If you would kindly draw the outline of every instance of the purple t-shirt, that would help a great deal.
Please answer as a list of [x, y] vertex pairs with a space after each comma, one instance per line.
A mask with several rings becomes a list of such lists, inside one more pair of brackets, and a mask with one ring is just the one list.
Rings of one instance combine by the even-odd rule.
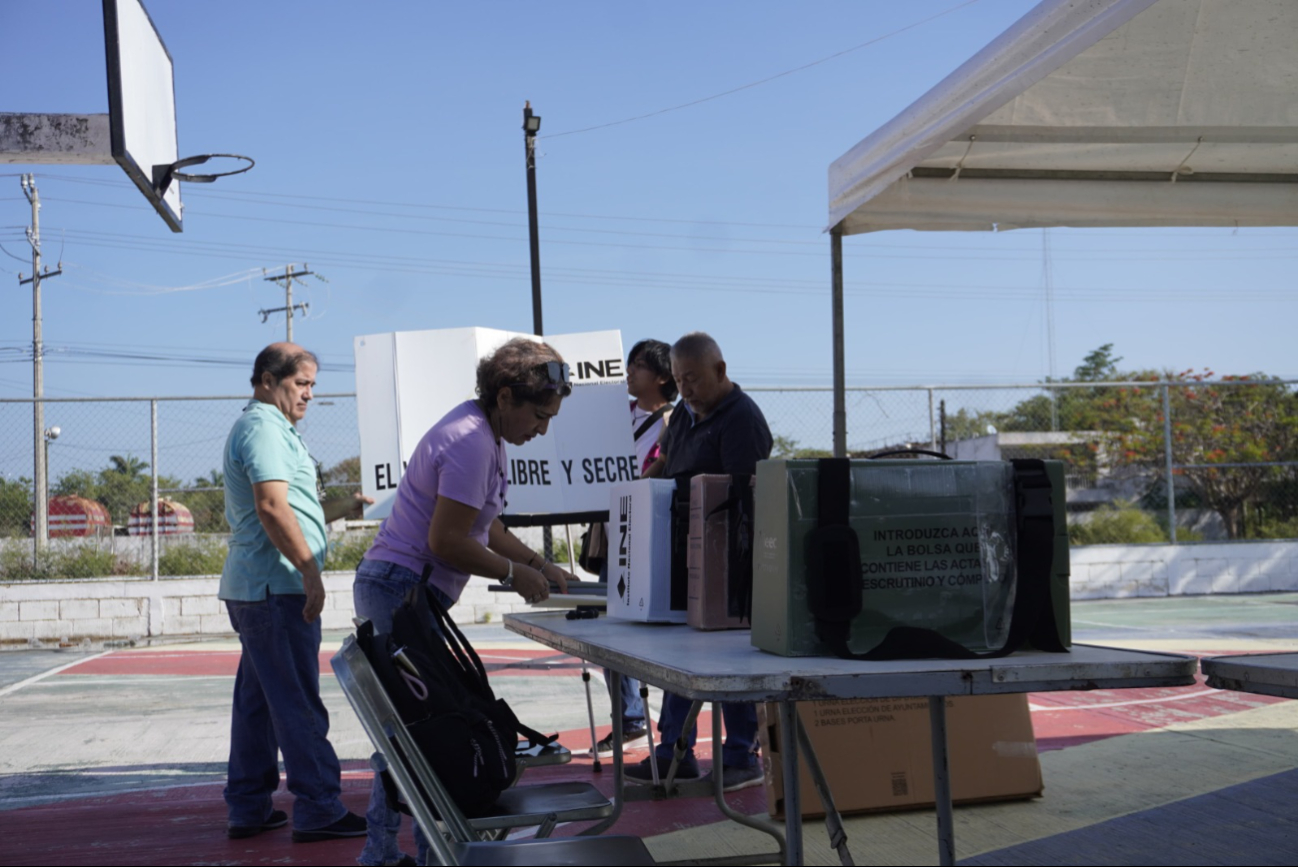
[[503, 509], [507, 484], [504, 472], [506, 465], [504, 443], [496, 441], [488, 419], [476, 401], [466, 401], [447, 414], [425, 434], [415, 449], [400, 480], [392, 511], [383, 523], [365, 558], [395, 563], [421, 575], [426, 563], [433, 566], [430, 583], [457, 601], [470, 576], [434, 555], [428, 545], [428, 534], [437, 497], [449, 498], [479, 511], [468, 536], [486, 545], [490, 525]]

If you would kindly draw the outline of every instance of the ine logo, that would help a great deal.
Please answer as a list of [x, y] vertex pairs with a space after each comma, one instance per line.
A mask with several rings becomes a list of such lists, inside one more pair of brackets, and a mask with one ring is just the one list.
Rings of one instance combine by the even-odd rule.
[[619, 498], [617, 530], [618, 538], [618, 563], [619, 579], [616, 587], [619, 597], [624, 600], [624, 605], [630, 590], [631, 576], [629, 566], [629, 528], [631, 517], [631, 497], [627, 495]]

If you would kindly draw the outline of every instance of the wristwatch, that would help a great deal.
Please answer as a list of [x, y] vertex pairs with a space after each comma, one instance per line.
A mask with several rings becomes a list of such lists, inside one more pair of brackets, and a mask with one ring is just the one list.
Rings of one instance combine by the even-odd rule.
[[508, 569], [507, 574], [504, 578], [500, 580], [501, 585], [506, 588], [511, 588], [514, 580], [514, 563], [511, 559], [507, 558]]

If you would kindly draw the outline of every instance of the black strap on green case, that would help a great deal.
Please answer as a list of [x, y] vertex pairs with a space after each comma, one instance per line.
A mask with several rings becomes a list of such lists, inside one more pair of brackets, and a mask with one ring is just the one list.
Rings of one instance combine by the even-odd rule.
[[[1038, 649], [1064, 652], [1049, 601], [1055, 523], [1050, 482], [1041, 460], [1013, 460], [1017, 547], [1017, 582], [1008, 638], [1000, 649], [982, 653], [974, 652], [931, 629], [905, 626], [891, 628], [881, 643], [866, 653], [853, 652], [848, 645], [852, 621], [862, 609], [860, 544], [850, 525], [851, 462], [847, 459], [826, 458], [819, 461], [818, 526], [808, 534], [805, 555], [809, 607], [816, 621], [816, 636], [842, 658], [868, 660], [939, 658], [952, 659], [996, 658], [1015, 652], [1032, 636]], [[1036, 642], [1037, 634], [1054, 632], [1054, 646]], [[1050, 625], [1039, 622], [1048, 618]]]

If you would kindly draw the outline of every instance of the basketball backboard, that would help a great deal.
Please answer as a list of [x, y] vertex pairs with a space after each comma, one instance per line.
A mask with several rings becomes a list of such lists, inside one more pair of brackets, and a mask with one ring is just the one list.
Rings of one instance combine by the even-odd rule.
[[172, 230], [181, 233], [183, 211], [179, 183], [171, 178], [169, 169], [178, 159], [173, 67], [172, 58], [141, 0], [102, 0], [112, 156]]
[[[248, 156], [226, 153], [206, 153], [178, 159], [173, 63], [169, 53], [142, 0], [102, 0], [109, 114], [52, 114], [0, 112], [0, 164], [119, 165], [173, 232], [182, 232], [181, 182], [210, 183], [221, 177], [247, 172], [256, 163]], [[215, 159], [228, 170], [203, 173], [180, 171]], [[235, 169], [219, 161], [234, 160]]]

